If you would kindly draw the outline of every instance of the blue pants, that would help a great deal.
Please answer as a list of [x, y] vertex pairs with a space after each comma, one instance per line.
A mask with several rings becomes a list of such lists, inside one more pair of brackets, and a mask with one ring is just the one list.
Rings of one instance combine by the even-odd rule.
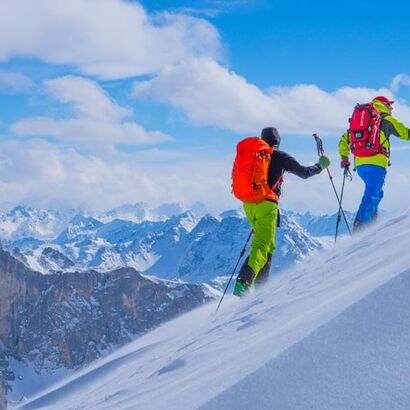
[[359, 209], [357, 213], [356, 219], [362, 223], [367, 224], [371, 222], [378, 209], [378, 206], [383, 197], [383, 189], [386, 173], [386, 169], [380, 166], [368, 164], [357, 166], [357, 172], [360, 177], [365, 183], [365, 189]]

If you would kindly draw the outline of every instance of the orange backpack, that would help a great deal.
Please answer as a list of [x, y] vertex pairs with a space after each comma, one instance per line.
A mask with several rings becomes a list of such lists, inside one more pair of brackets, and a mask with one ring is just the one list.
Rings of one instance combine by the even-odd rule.
[[277, 187], [278, 183], [271, 189], [268, 184], [268, 172], [272, 153], [276, 150], [268, 145], [268, 143], [258, 137], [248, 137], [238, 143], [237, 148], [237, 152], [233, 166], [232, 177], [232, 191], [235, 197], [243, 202], [254, 203], [258, 203], [267, 199], [271, 199], [277, 202], [279, 198], [278, 194], [272, 191]]

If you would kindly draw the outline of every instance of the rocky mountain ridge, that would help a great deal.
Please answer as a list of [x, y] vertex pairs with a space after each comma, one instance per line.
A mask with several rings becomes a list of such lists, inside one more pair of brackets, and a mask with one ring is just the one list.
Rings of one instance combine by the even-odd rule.
[[6, 396], [5, 387], [2, 380], [0, 378], [0, 410], [5, 410], [7, 407]]
[[161, 323], [212, 300], [215, 295], [208, 287], [149, 278], [132, 268], [123, 268], [108, 272], [99, 272], [90, 270], [85, 272], [63, 272], [45, 275], [30, 269], [6, 251], [0, 248], [0, 371], [2, 376], [9, 385], [17, 382], [10, 366], [10, 359], [30, 363], [37, 373], [52, 372], [61, 368], [73, 369], [95, 360], [111, 349], [120, 346]]

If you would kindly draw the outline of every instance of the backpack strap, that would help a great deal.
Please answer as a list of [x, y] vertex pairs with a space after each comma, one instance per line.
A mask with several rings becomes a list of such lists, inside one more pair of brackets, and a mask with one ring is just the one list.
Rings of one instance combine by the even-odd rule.
[[284, 170], [283, 168], [282, 171], [282, 172], [280, 177], [276, 180], [271, 189], [271, 191], [278, 195], [279, 198], [281, 195], [281, 189], [284, 182], [284, 176], [283, 178]]
[[[281, 186], [283, 183], [284, 182], [283, 173], [282, 174], [276, 181], [272, 187], [271, 190], [276, 193], [280, 196]], [[278, 188], [278, 192], [277, 190]]]
[[[388, 164], [389, 168], [391, 166], [390, 155], [391, 151], [390, 134], [389, 134], [384, 131], [383, 131], [385, 138], [384, 142], [383, 143], [387, 141], [388, 146], [387, 149], [384, 149], [386, 157], [388, 158]], [[381, 113], [382, 120], [381, 120], [379, 133], [381, 132], [383, 127], [382, 127], [385, 117], [389, 115], [390, 114], [385, 113]], [[381, 139], [380, 141], [380, 145], [382, 148], [382, 144]], [[380, 135], [379, 138], [380, 139]]]

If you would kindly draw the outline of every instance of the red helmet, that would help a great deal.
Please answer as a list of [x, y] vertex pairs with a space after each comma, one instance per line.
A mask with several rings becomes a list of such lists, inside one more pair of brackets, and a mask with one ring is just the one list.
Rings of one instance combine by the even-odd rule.
[[390, 105], [394, 103], [394, 101], [387, 98], [388, 97], [382, 96], [378, 96], [373, 99], [376, 100], [377, 100], [383, 103], [384, 104], [388, 104]]

